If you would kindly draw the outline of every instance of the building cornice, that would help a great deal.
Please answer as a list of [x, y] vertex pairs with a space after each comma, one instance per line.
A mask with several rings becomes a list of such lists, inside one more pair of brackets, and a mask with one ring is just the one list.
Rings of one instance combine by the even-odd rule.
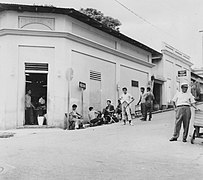
[[189, 61], [171, 52], [165, 49], [162, 50], [163, 56], [165, 54], [172, 57], [173, 58], [174, 58], [185, 64], [186, 64], [191, 67], [191, 66], [194, 64]]
[[40, 13], [46, 13], [57, 14], [66, 15], [73, 18], [78, 20], [100, 30], [117, 38], [127, 42], [142, 49], [151, 53], [153, 57], [154, 56], [161, 56], [163, 55], [159, 52], [151, 48], [146, 45], [139, 42], [123, 34], [118, 31], [112, 29], [90, 17], [72, 8], [61, 8], [50, 6], [29, 5], [17, 4], [12, 4], [0, 3], [0, 12], [7, 11], [27, 12]]
[[12, 35], [21, 36], [29, 36], [44, 37], [63, 38], [67, 39], [84, 44], [91, 47], [95, 48], [119, 57], [122, 58], [124, 58], [130, 61], [132, 61], [144, 66], [152, 68], [155, 64], [147, 62], [142, 59], [135, 57], [119, 51], [115, 49], [113, 49], [103, 45], [90, 40], [79, 36], [72, 33], [67, 32], [45, 31], [30, 30], [12, 29], [1, 29], [0, 32], [0, 36]]

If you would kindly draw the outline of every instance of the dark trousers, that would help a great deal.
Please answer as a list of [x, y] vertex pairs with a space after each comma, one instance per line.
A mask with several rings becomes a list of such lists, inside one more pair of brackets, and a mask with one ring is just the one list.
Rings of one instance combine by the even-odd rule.
[[144, 117], [146, 109], [146, 107], [145, 103], [141, 103], [141, 113], [143, 117]]
[[34, 123], [34, 115], [33, 108], [31, 107], [27, 108], [26, 107], [25, 114], [25, 125], [33, 125]]
[[179, 136], [180, 131], [182, 122], [183, 124], [183, 130], [184, 128], [183, 135], [183, 139], [187, 139], [188, 132], [189, 128], [189, 126], [191, 115], [191, 111], [189, 106], [184, 106], [180, 107], [177, 107], [176, 111], [174, 112], [176, 112], [176, 116], [175, 125], [173, 137], [176, 138], [180, 137]]
[[153, 103], [149, 103], [151, 104], [145, 104], [144, 116], [144, 120], [148, 119], [147, 118], [147, 114], [149, 111], [149, 120], [151, 120], [152, 116]]
[[91, 120], [90, 119], [90, 123], [94, 125], [102, 125], [103, 123], [103, 118], [96, 118]]

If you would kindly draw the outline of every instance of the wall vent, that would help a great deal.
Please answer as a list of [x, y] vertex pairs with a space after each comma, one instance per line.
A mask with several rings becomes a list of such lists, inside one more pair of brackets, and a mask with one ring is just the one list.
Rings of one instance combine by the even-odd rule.
[[92, 80], [101, 81], [101, 73], [99, 72], [94, 71], [90, 70], [90, 79]]
[[25, 63], [25, 70], [28, 71], [48, 71], [48, 64], [46, 63]]

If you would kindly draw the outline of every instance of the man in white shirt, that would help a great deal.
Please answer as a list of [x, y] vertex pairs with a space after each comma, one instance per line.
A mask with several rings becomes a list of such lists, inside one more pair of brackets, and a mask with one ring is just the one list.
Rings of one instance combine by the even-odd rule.
[[127, 115], [127, 121], [128, 119], [130, 126], [131, 124], [132, 119], [131, 114], [130, 105], [134, 100], [134, 99], [131, 94], [127, 93], [127, 89], [126, 87], [122, 88], [123, 92], [123, 93], [119, 99], [120, 99], [122, 106], [122, 118], [125, 126], [126, 122], [126, 113]]
[[173, 99], [172, 100], [176, 115], [174, 116], [176, 117], [175, 124], [174, 132], [173, 137], [168, 141], [177, 141], [177, 139], [178, 139], [181, 127], [182, 122], [183, 124], [184, 131], [183, 134], [183, 142], [187, 142], [187, 138], [189, 127], [191, 115], [191, 111], [190, 106], [192, 106], [196, 109], [197, 109], [194, 104], [195, 103], [194, 96], [189, 92], [187, 92], [188, 88], [188, 84], [186, 83], [182, 83], [181, 86], [181, 92], [177, 92]]
[[25, 96], [25, 125], [33, 125], [34, 123], [34, 119], [33, 108], [35, 108], [31, 101], [31, 97], [32, 91], [30, 90], [28, 90], [26, 95]]
[[89, 114], [88, 112], [89, 121], [90, 125], [94, 126], [95, 125], [99, 125], [103, 124], [103, 120], [100, 116], [99, 118], [100, 112], [97, 111], [92, 108], [94, 107], [89, 107]]

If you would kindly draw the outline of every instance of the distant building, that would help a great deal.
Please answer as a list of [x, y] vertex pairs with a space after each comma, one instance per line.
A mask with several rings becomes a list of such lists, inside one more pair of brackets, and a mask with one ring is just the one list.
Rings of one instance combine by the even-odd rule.
[[[32, 89], [32, 102], [37, 108], [39, 98], [44, 94], [46, 102], [46, 114], [47, 120], [46, 124], [50, 126], [63, 127], [64, 123], [64, 115], [73, 103], [78, 104], [78, 111], [82, 113], [87, 119], [88, 106], [94, 106], [98, 111], [106, 106], [106, 100], [110, 98], [115, 106], [123, 86], [127, 87], [129, 92], [135, 97], [135, 101], [132, 107], [136, 104], [139, 98], [139, 89], [142, 85], [146, 87], [152, 75], [152, 67], [157, 63], [155, 59], [152, 61], [153, 57], [161, 58], [162, 54], [151, 48], [116, 31], [112, 30], [83, 14], [73, 9], [58, 8], [52, 7], [22, 5], [0, 4], [0, 54], [1, 58], [0, 75], [1, 90], [0, 97], [0, 129], [7, 129], [20, 127], [25, 125], [25, 94], [28, 89]], [[166, 65], [172, 63], [171, 67], [175, 67], [179, 60], [173, 61], [169, 52], [166, 50], [162, 52], [170, 59], [164, 58], [164, 65], [165, 71], [159, 69], [165, 80], [159, 81], [158, 75], [155, 73], [155, 83], [160, 82], [163, 86], [163, 92], [167, 92], [166, 88], [165, 81], [172, 86], [172, 81], [169, 82], [170, 78], [175, 79], [175, 73], [173, 77], [165, 76], [165, 72], [170, 72]], [[187, 65], [179, 68], [189, 70], [190, 63], [186, 63]], [[87, 87], [84, 91], [79, 87], [79, 82], [81, 87]], [[163, 105], [167, 100], [162, 97]]]
[[180, 90], [180, 84], [183, 82], [188, 82], [190, 85], [191, 77], [191, 66], [193, 65], [190, 61], [190, 57], [187, 55], [181, 52], [175, 48], [166, 43], [163, 43], [163, 47], [162, 50], [163, 58], [155, 57], [152, 60], [153, 64], [157, 64], [153, 68], [153, 74], [155, 78], [154, 85], [154, 91], [156, 102], [156, 103], [160, 105], [160, 107], [165, 108], [169, 105], [171, 104], [171, 100], [175, 94], [177, 90]]

